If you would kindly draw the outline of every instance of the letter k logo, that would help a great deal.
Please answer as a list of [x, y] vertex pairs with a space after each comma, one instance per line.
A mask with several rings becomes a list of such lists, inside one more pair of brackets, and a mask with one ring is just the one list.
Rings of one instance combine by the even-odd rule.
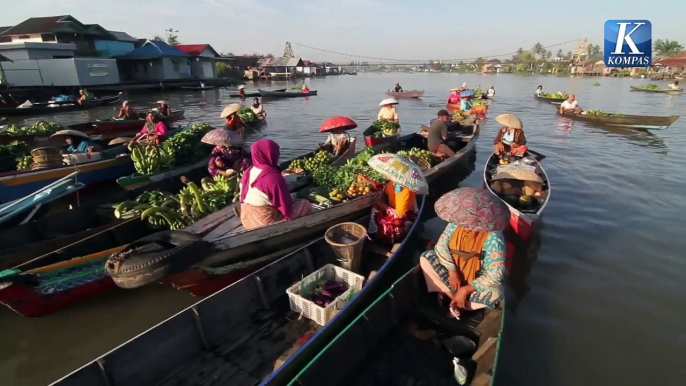
[[619, 28], [618, 35], [614, 52], [611, 54], [625, 54], [622, 50], [623, 43], [626, 42], [631, 51], [631, 55], [632, 54], [640, 55], [645, 54], [639, 50], [630, 35], [635, 32], [638, 28], [646, 24], [643, 22], [639, 22], [635, 23], [635, 26], [629, 33], [626, 33], [627, 27], [629, 25], [634, 24], [634, 23], [622, 22], [618, 22]]

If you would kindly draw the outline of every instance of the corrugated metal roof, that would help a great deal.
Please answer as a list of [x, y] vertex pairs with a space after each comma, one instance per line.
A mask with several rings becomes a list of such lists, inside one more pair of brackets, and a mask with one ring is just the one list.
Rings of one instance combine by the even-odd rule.
[[124, 55], [116, 57], [118, 59], [151, 59], [165, 57], [190, 57], [189, 55], [173, 47], [162, 41], [146, 41], [143, 45]]
[[665, 66], [678, 67], [682, 66], [686, 66], [686, 50], [668, 58], [657, 61], [655, 64], [659, 64]]
[[209, 48], [209, 50], [213, 53], [216, 58], [220, 56], [217, 51], [213, 49], [211, 45], [207, 44], [178, 44], [173, 47], [192, 56], [198, 56], [202, 54], [202, 52]]
[[287, 62], [286, 66], [291, 67], [302, 66], [303, 64], [301, 59], [299, 58], [290, 58]]
[[114, 39], [114, 36], [108, 31], [98, 24], [84, 24], [70, 15], [59, 15], [61, 16], [39, 17], [30, 18], [14, 26], [6, 29], [0, 33], [0, 36], [6, 36], [49, 33], [78, 33], [87, 35], [105, 37]]
[[119, 41], [130, 42], [134, 43], [138, 40], [125, 32], [117, 31], [108, 31]]

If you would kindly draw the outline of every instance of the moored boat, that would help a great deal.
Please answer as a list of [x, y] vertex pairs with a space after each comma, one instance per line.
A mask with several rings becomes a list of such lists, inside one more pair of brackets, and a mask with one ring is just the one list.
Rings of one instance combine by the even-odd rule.
[[424, 95], [424, 90], [413, 90], [409, 91], [398, 92], [392, 91], [387, 91], [386, 94], [392, 96], [396, 98], [420, 98]]
[[313, 96], [317, 96], [317, 90], [312, 90], [307, 93], [305, 93], [298, 91], [290, 92], [292, 91], [270, 91], [259, 89], [258, 90], [262, 97], [271, 98], [293, 98]]
[[635, 91], [653, 93], [662, 93], [675, 94], [679, 94], [684, 92], [684, 89], [679, 89], [675, 90], [671, 89], [651, 89], [643, 87], [635, 86], [630, 86], [631, 91]]
[[[250, 97], [260, 97], [262, 96], [260, 92], [247, 92], [242, 96], [247, 98]], [[236, 97], [241, 97], [241, 95], [237, 93], [232, 93], [228, 95], [233, 98]], [[279, 92], [284, 92], [286, 91], [285, 87], [284, 89], [278, 89], [272, 90], [270, 91]]]
[[211, 90], [215, 88], [214, 86], [181, 86], [181, 89], [188, 90], [202, 91], [207, 90]]
[[496, 193], [492, 187], [493, 178], [499, 170], [506, 170], [508, 165], [500, 165], [500, 159], [497, 155], [493, 154], [489, 157], [484, 168], [483, 177], [485, 187], [488, 191], [497, 196], [506, 203], [510, 211], [510, 224], [513, 231], [524, 241], [529, 241], [533, 232], [535, 226], [541, 216], [549, 201], [552, 191], [552, 187], [547, 175], [541, 164], [533, 153], [529, 152], [524, 158], [525, 162], [517, 161], [518, 164], [525, 164], [530, 166], [523, 166], [532, 170], [539, 176], [542, 182], [542, 187], [539, 195], [532, 198], [532, 202], [524, 206], [520, 204], [520, 195], [511, 195], [506, 192]]
[[679, 117], [678, 115], [666, 116], [650, 116], [615, 114], [605, 115], [593, 115], [581, 113], [568, 112], [564, 111], [562, 115], [563, 116], [596, 124], [604, 125], [651, 129], [665, 129], [672, 125]]
[[[127, 134], [134, 134], [141, 130], [146, 121], [145, 120], [145, 113], [139, 113], [139, 119], [130, 120], [108, 119], [97, 120], [90, 123], [92, 125], [92, 129], [83, 131], [87, 134], [92, 135], [100, 135], [104, 136], [110, 134], [112, 138], [119, 136], [123, 136]], [[184, 110], [174, 110], [171, 115], [167, 116], [160, 115], [160, 119], [164, 121], [168, 126], [184, 118]]]
[[537, 100], [544, 102], [555, 104], [560, 104], [566, 100], [566, 98], [557, 98], [541, 96], [534, 95], [534, 98]]
[[13, 108], [0, 108], [0, 116], [29, 115], [35, 115], [48, 113], [50, 114], [76, 110], [81, 110], [108, 105], [116, 103], [121, 99], [121, 92], [118, 95], [102, 97], [87, 101], [81, 104], [72, 102], [64, 103], [40, 104], [33, 105], [30, 107], [23, 108], [19, 107]]

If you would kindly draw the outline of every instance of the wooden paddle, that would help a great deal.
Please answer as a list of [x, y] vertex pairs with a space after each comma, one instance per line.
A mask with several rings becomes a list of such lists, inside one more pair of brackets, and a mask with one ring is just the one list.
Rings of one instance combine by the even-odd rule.
[[539, 162], [546, 158], [547, 156], [544, 155], [535, 151], [527, 149], [527, 151], [533, 155], [534, 155], [535, 159]]

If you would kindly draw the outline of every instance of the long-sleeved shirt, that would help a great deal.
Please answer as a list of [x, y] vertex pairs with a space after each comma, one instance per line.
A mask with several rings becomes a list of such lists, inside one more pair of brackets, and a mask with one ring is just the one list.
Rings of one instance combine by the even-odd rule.
[[160, 137], [166, 137], [168, 134], [168, 130], [166, 125], [167, 124], [162, 121], [158, 121], [160, 122], [155, 123], [153, 129], [151, 130], [148, 129], [148, 123], [150, 122], [147, 122], [139, 133], [139, 134], [143, 135], [152, 133], [155, 134]]
[[[213, 177], [228, 169], [232, 169], [236, 161], [245, 161], [243, 148], [239, 147], [232, 147], [224, 148], [217, 145], [212, 151], [208, 165], [208, 173]], [[247, 163], [243, 162], [239, 164], [239, 169], [235, 172], [241, 172]], [[217, 166], [217, 160], [221, 160], [224, 165], [224, 167]]]
[[379, 112], [377, 119], [383, 119], [397, 121], [398, 119], [398, 115], [397, 110], [393, 107], [382, 107]]

